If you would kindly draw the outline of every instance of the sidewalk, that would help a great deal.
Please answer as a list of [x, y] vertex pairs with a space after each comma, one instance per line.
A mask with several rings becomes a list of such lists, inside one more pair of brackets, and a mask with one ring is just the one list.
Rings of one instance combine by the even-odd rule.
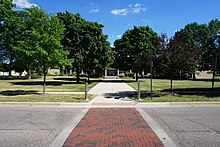
[[163, 147], [162, 143], [146, 122], [144, 120], [135, 108], [119, 108], [121, 109], [114, 108], [110, 109], [102, 108], [91, 108], [75, 128], [68, 137], [62, 147], [79, 147], [77, 146], [84, 147]]
[[90, 102], [93, 108], [94, 107], [133, 107], [136, 103], [127, 97], [128, 94], [136, 92], [134, 89], [125, 83], [121, 82], [120, 79], [114, 79], [110, 81], [105, 79], [104, 78], [103, 82], [98, 83], [98, 84], [91, 89], [90, 89], [88, 93], [91, 94], [95, 95], [96, 97], [92, 100]]
[[90, 146], [95, 147], [141, 147], [139, 146], [148, 147], [163, 147], [164, 145], [138, 111], [134, 108], [135, 102], [127, 98], [127, 94], [134, 92], [136, 91], [126, 84], [117, 79], [113, 81], [104, 81], [99, 83], [90, 90], [88, 94], [93, 94], [97, 96], [91, 101], [91, 107], [87, 113], [73, 130], [65, 141], [62, 147], [73, 147], [77, 146], [84, 147]]

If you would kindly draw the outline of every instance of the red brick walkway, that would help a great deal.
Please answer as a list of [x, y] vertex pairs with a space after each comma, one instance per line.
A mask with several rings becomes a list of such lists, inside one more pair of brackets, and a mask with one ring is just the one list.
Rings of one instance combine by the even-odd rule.
[[162, 143], [157, 136], [152, 130], [139, 113], [135, 108], [106, 108], [91, 108], [71, 133], [64, 143], [63, 147], [163, 147]]

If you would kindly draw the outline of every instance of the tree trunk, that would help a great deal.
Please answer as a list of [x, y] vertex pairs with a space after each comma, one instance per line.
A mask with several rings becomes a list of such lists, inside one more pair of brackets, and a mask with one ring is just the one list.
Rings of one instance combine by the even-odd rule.
[[136, 83], [138, 80], [138, 71], [136, 71]]
[[90, 77], [88, 73], [87, 82], [90, 83]]
[[21, 78], [22, 74], [22, 72], [19, 72], [19, 78]]
[[213, 63], [213, 67], [212, 71], [213, 71], [212, 84], [212, 89], [214, 89], [215, 78], [215, 74], [217, 62], [217, 57], [216, 57], [212, 60], [214, 60]]
[[170, 80], [170, 90], [172, 94], [173, 92], [173, 77], [171, 77]]
[[43, 70], [44, 77], [43, 86], [43, 94], [46, 94], [46, 67], [44, 65]]
[[196, 76], [194, 71], [193, 76], [193, 80], [196, 80]]
[[12, 67], [10, 62], [9, 65], [9, 76], [12, 76]]
[[12, 76], [12, 62], [13, 58], [12, 60], [12, 54], [10, 57], [9, 70], [9, 76]]
[[31, 74], [31, 68], [29, 68], [28, 71], [28, 79], [31, 79], [32, 75]]
[[79, 83], [80, 79], [80, 73], [78, 65], [76, 68], [76, 83]]

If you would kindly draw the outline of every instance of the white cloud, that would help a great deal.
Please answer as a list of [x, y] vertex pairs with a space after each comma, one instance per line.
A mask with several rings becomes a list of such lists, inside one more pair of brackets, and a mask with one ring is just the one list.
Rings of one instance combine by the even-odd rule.
[[147, 23], [151, 23], [151, 20], [149, 20], [145, 18], [141, 19], [141, 22]]
[[119, 9], [115, 9], [110, 12], [114, 15], [118, 15], [125, 16], [129, 13], [138, 13], [143, 12], [147, 10], [144, 6], [138, 3], [137, 3], [133, 5], [131, 3], [128, 8]]
[[122, 35], [117, 35], [117, 39], [121, 39]]
[[129, 6], [132, 10], [132, 12], [137, 13], [143, 12], [146, 11], [146, 7], [145, 9], [141, 4], [137, 3], [133, 5], [130, 4]]
[[115, 47], [112, 43], [110, 46], [110, 47], [114, 48]]
[[126, 16], [128, 13], [128, 9], [114, 9], [116, 10], [112, 10], [111, 13], [114, 15]]
[[17, 7], [24, 8], [30, 8], [34, 6], [39, 6], [34, 3], [29, 2], [29, 0], [13, 0], [13, 3], [16, 4]]
[[98, 13], [99, 11], [99, 10], [98, 6], [91, 2], [90, 5], [90, 13]]

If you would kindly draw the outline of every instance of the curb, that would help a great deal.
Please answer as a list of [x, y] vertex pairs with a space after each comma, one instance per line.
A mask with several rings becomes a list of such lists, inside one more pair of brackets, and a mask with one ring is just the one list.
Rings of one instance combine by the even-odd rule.
[[73, 130], [81, 120], [87, 112], [90, 109], [84, 109], [76, 118], [72, 118], [68, 123], [65, 128], [61, 131], [59, 135], [57, 136], [56, 137], [50, 145], [49, 147], [62, 147], [62, 145], [63, 145], [65, 141]]
[[148, 124], [152, 130], [156, 133], [158, 137], [162, 142], [164, 146], [165, 147], [177, 147], [176, 145], [166, 133], [159, 125], [155, 120], [154, 122], [154, 118], [153, 120], [150, 115], [149, 115], [143, 110], [139, 108], [137, 108], [137, 110]]
[[90, 106], [92, 104], [83, 102], [81, 103], [74, 103], [58, 102], [0, 102], [0, 106], [49, 106], [47, 107], [52, 106], [50, 107], [54, 106], [67, 107], [86, 107], [86, 108]]
[[205, 107], [216, 106], [220, 106], [220, 102], [151, 102], [147, 103], [138, 103], [134, 106], [137, 108], [146, 108], [150, 107], [148, 108], [153, 107]]
[[[152, 102], [144, 103], [132, 102], [135, 104], [132, 106], [130, 105], [129, 107], [141, 108], [162, 107], [209, 107], [213, 106], [220, 107], [220, 102]], [[77, 102], [73, 103], [63, 102], [0, 102], [0, 106], [52, 106], [69, 107], [87, 107], [85, 108], [92, 107], [99, 107], [94, 105], [92, 105], [91, 101], [87, 102], [80, 102], [82, 103]], [[109, 105], [109, 107], [115, 107], [114, 102], [112, 106]], [[106, 106], [99, 106], [100, 107], [108, 107]], [[122, 107], [127, 107], [126, 105]]]

